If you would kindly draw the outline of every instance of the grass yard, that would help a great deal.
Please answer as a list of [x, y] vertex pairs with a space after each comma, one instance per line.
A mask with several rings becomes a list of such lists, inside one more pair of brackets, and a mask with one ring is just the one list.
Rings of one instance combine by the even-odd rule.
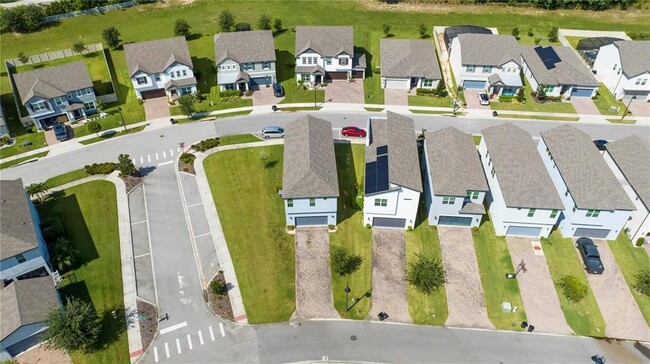
[[129, 353], [126, 329], [126, 324], [123, 319], [123, 314], [118, 314], [119, 320], [112, 319], [112, 310], [124, 312], [121, 270], [121, 261], [118, 228], [116, 194], [114, 185], [106, 181], [94, 181], [67, 189], [39, 207], [40, 218], [57, 217], [64, 223], [68, 237], [78, 250], [78, 262], [71, 271], [64, 275], [63, 286], [60, 290], [64, 303], [66, 297], [75, 297], [91, 302], [102, 321], [103, 327], [98, 350], [89, 354], [75, 352], [70, 354], [74, 363], [129, 363]]
[[616, 124], [635, 124], [636, 122], [636, 120], [626, 118], [622, 120], [619, 118], [615, 118], [617, 119], [606, 119], [608, 122]]
[[[220, 98], [218, 92], [213, 92], [202, 101], [195, 103], [195, 113], [209, 113], [209, 112], [227, 109], [245, 107], [252, 107], [253, 105], [252, 99], [248, 98]], [[170, 115], [183, 115], [179, 106], [172, 106], [170, 109]]]
[[555, 229], [547, 239], [540, 239], [543, 249], [560, 301], [561, 306], [567, 323], [577, 335], [600, 337], [604, 336], [605, 332], [605, 322], [601, 314], [594, 295], [590, 288], [585, 298], [577, 303], [573, 303], [566, 299], [558, 282], [563, 276], [569, 275], [574, 276], [579, 279], [582, 283], [590, 287], [572, 239], [568, 238], [563, 238], [559, 229]]
[[49, 178], [45, 182], [46, 187], [49, 189], [56, 187], [87, 177], [88, 175], [83, 167], [82, 169], [75, 170], [64, 174]]
[[[313, 90], [299, 90], [294, 86], [291, 93], [287, 92], [283, 100], [279, 102], [279, 104], [300, 103], [313, 103], [315, 99]], [[316, 103], [321, 106], [325, 101], [325, 90], [317, 89], [316, 92]], [[288, 83], [283, 83], [286, 92], [287, 85], [290, 87]], [[293, 80], [289, 82], [294, 83]]]
[[[295, 249], [293, 236], [285, 233], [284, 208], [283, 203], [277, 192], [282, 186], [283, 145], [249, 148], [218, 152], [205, 159], [204, 165], [224, 233], [237, 275], [249, 323], [261, 323], [287, 321], [295, 309]], [[268, 169], [263, 168], [261, 157], [274, 162]]]
[[527, 79], [524, 78], [524, 88], [525, 100], [523, 104], [508, 102], [502, 102], [494, 101], [490, 103], [490, 108], [493, 110], [505, 110], [516, 111], [537, 112], [560, 113], [569, 113], [576, 114], [576, 110], [570, 102], [557, 102], [537, 103], [530, 95], [532, 91], [531, 87]]
[[449, 96], [443, 97], [419, 96], [408, 96], [408, 106], [422, 106], [439, 107], [443, 107], [452, 108], [452, 103], [453, 99]]
[[27, 161], [39, 158], [46, 156], [49, 152], [50, 151], [45, 151], [28, 156], [16, 159], [0, 164], [0, 169], [3, 169], [11, 167]]
[[309, 111], [317, 111], [321, 109], [322, 107], [318, 106], [320, 107], [291, 107], [281, 108], [280, 111], [289, 112]]
[[45, 139], [45, 135], [42, 131], [37, 133], [30, 133], [21, 135], [15, 138], [15, 141], [13, 145], [0, 148], [0, 158], [5, 158], [20, 154], [47, 146]]
[[507, 118], [524, 119], [547, 120], [551, 120], [571, 122], [575, 122], [579, 121], [579, 117], [557, 117], [538, 115], [513, 114], [499, 114], [498, 117], [501, 118]]
[[240, 135], [231, 135], [219, 137], [220, 142], [220, 146], [236, 144], [247, 143], [258, 142], [263, 141], [252, 134], [242, 134]]
[[615, 241], [607, 241], [612, 251], [617, 264], [624, 277], [627, 284], [648, 326], [650, 326], [650, 297], [638, 294], [634, 288], [635, 277], [642, 269], [650, 269], [650, 258], [644, 248], [633, 246], [626, 234], [621, 233]]
[[369, 107], [365, 107], [364, 109], [369, 112], [381, 112], [385, 109], [383, 108], [377, 108]]
[[[104, 131], [116, 128], [123, 128], [122, 120], [119, 113], [113, 113], [102, 119], [94, 120], [99, 123], [102, 127], [100, 134]], [[77, 138], [92, 134], [88, 129], [87, 124], [78, 124], [73, 126], [74, 136]]]
[[[364, 146], [360, 144], [342, 143], [335, 143], [335, 149], [340, 195], [338, 199], [338, 219], [337, 232], [330, 235], [330, 248], [337, 246], [343, 247], [349, 254], [362, 256], [363, 260], [358, 270], [351, 274], [345, 276], [341, 276], [332, 271], [332, 282], [334, 306], [342, 318], [359, 319], [365, 319], [371, 306], [371, 299], [362, 295], [372, 288], [371, 282], [372, 264], [372, 231], [362, 226], [363, 213], [356, 203], [357, 190], [355, 183], [363, 181], [364, 167]], [[345, 300], [347, 294], [343, 291], [348, 283], [351, 290], [349, 306], [353, 305], [352, 298], [361, 299], [346, 313]]]
[[[602, 115], [613, 115], [622, 116], [626, 109], [626, 105], [622, 102], [615, 99], [614, 97], [604, 84], [601, 83], [599, 87], [597, 97], [593, 101], [596, 106]], [[614, 108], [614, 110], [610, 110], [610, 106]]]
[[139, 132], [144, 130], [145, 126], [143, 125], [141, 126], [132, 128], [128, 128], [126, 131], [122, 130], [115, 132], [110, 132], [106, 134], [102, 135], [98, 137], [92, 138], [85, 140], [79, 142], [82, 144], [87, 145], [107, 140], [115, 137], [122, 136]]
[[[473, 229], [472, 234], [485, 298], [488, 317], [497, 329], [517, 331], [521, 331], [520, 323], [526, 320], [525, 310], [520, 294], [517, 279], [507, 279], [504, 274], [515, 271], [511, 259], [505, 238], [496, 236], [494, 230], [492, 221], [488, 219], [482, 224], [478, 230]], [[516, 313], [503, 313], [500, 305], [505, 301], [510, 302], [513, 307], [520, 307]]]

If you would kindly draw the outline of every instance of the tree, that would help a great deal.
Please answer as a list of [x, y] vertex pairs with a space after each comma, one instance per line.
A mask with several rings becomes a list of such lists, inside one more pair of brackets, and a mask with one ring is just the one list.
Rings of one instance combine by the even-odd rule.
[[178, 99], [180, 110], [183, 114], [189, 117], [193, 116], [192, 115], [196, 110], [195, 111], [194, 98], [191, 96], [193, 95], [185, 94]]
[[545, 90], [545, 86], [544, 84], [540, 84], [536, 92], [536, 96], [537, 100], [542, 101], [546, 100], [547, 96]]
[[118, 163], [117, 170], [119, 170], [121, 177], [128, 176], [134, 176], [139, 172], [135, 166], [133, 161], [128, 154], [120, 154], [118, 157]]
[[99, 122], [95, 121], [91, 121], [85, 124], [87, 125], [88, 132], [93, 133], [94, 133], [98, 136], [99, 136], [98, 133], [102, 130], [102, 126]]
[[516, 28], [513, 28], [511, 33], [513, 37], [516, 37], [514, 38], [519, 39], [519, 36], [520, 32], [518, 27], [514, 27]]
[[391, 32], [391, 26], [388, 24], [383, 24], [383, 31], [385, 35], [386, 39], [387, 38], [391, 35], [390, 30]]
[[50, 311], [47, 317], [46, 324], [48, 329], [45, 335], [46, 345], [51, 348], [69, 351], [75, 351], [79, 350], [87, 352], [91, 351], [96, 343], [102, 329], [101, 323], [95, 310], [89, 302], [84, 302], [75, 297], [68, 299], [64, 309], [57, 307]]
[[558, 42], [558, 28], [556, 27], [554, 27], [549, 31], [548, 36], [548, 40], [551, 42]]
[[530, 27], [527, 32], [528, 37], [532, 37], [534, 36], [534, 32], [532, 27]]
[[42, 198], [44, 193], [47, 189], [47, 188], [44, 182], [39, 182], [41, 183], [33, 183], [27, 186], [26, 187], [26, 191], [29, 195], [31, 197], [37, 197], [38, 201], [42, 203]]
[[227, 32], [231, 31], [234, 26], [235, 22], [235, 20], [234, 16], [230, 11], [226, 9], [221, 12], [219, 16], [219, 20], [220, 28], [222, 32]]
[[522, 103], [525, 101], [525, 94], [524, 87], [520, 87], [517, 93], [516, 98], [517, 102]]
[[646, 296], [650, 296], [650, 269], [644, 269], [635, 276], [635, 281], [634, 286], [635, 290], [641, 294]]
[[441, 78], [436, 88], [436, 93], [438, 97], [443, 97], [447, 96], [448, 93], [447, 92], [445, 83], [444, 78]]
[[42, 28], [45, 24], [45, 10], [40, 5], [20, 5], [13, 8], [0, 8], [0, 32], [9, 32], [26, 33], [36, 31]]
[[86, 50], [86, 47], [84, 43], [81, 39], [79, 39], [73, 43], [72, 50], [76, 53], [81, 53]]
[[419, 32], [420, 38], [424, 39], [428, 37], [427, 30], [425, 25], [421, 23], [419, 26]]
[[120, 33], [115, 27], [111, 26], [112, 27], [106, 28], [104, 29], [102, 35], [104, 40], [110, 48], [116, 49], [120, 44], [122, 40], [120, 38], [121, 34]]
[[419, 292], [429, 295], [434, 292], [435, 292], [446, 282], [445, 275], [441, 262], [435, 259], [429, 258], [422, 254], [417, 254], [416, 260], [409, 263], [406, 273], [406, 280]]
[[562, 290], [564, 296], [570, 301], [576, 303], [580, 301], [587, 295], [588, 291], [588, 286], [574, 276], [564, 276], [560, 278], [558, 283]]
[[18, 53], [17, 58], [22, 64], [26, 64], [31, 59], [22, 51]]
[[258, 28], [262, 30], [270, 30], [271, 28], [271, 17], [267, 14], [262, 14], [259, 19], [258, 22]]
[[52, 254], [52, 260], [57, 269], [63, 271], [73, 266], [76, 261], [76, 257], [78, 253], [78, 251], [75, 247], [67, 238], [63, 237], [59, 237], [53, 245]]
[[47, 244], [52, 244], [58, 239], [65, 236], [66, 232], [65, 227], [61, 220], [55, 217], [48, 217], [43, 220], [43, 237]]
[[190, 31], [190, 26], [185, 20], [181, 19], [177, 19], [175, 22], [174, 30], [174, 34], [177, 36], [181, 36], [186, 37], [191, 34]]
[[351, 274], [358, 270], [360, 266], [363, 261], [362, 257], [358, 255], [350, 255], [343, 247], [337, 246], [333, 246], [331, 254], [331, 270], [341, 276], [343, 276]]
[[280, 18], [276, 18], [274, 21], [273, 26], [274, 31], [277, 33], [281, 33], [283, 30], [282, 24], [282, 20]]

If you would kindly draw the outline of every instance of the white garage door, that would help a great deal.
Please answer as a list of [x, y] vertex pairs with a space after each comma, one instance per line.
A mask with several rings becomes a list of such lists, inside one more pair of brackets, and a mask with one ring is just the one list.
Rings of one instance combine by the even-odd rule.
[[386, 78], [385, 81], [385, 88], [402, 89], [408, 89], [409, 87], [409, 79], [391, 78]]
[[509, 226], [506, 235], [523, 236], [539, 236], [541, 232], [541, 228], [539, 227], [534, 227], [514, 226]]

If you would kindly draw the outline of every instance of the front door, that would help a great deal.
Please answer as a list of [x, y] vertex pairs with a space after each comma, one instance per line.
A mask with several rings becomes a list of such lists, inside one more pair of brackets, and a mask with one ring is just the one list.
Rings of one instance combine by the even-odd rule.
[[322, 75], [315, 75], [315, 84], [320, 84], [322, 81]]
[[410, 82], [410, 87], [413, 88], [417, 87], [418, 79], [417, 77], [411, 77]]

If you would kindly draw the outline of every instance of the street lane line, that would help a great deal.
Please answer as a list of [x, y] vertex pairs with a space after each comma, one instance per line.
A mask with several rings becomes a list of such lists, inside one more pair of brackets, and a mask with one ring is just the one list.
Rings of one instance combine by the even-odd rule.
[[148, 256], [151, 254], [149, 253], [144, 253], [146, 254], [142, 254], [134, 257], [134, 259], [136, 259], [142, 257]]
[[144, 160], [142, 156], [140, 158], [140, 164], [143, 164], [144, 162]]
[[136, 159], [135, 158], [131, 158], [131, 159], [134, 165], [135, 163], [136, 165]]
[[219, 324], [222, 337], [225, 337], [225, 333], [223, 325], [223, 323], [221, 323]]
[[211, 233], [209, 232], [207, 233], [201, 234], [194, 237], [195, 239], [198, 238], [209, 235], [211, 235]]
[[141, 221], [136, 222], [130, 224], [132, 225], [141, 224], [141, 223], [145, 223], [148, 221], [146, 220], [143, 220]]
[[186, 207], [191, 208], [197, 206], [202, 205], [202, 202], [198, 202], [200, 203], [196, 203], [188, 206]]
[[180, 339], [178, 338], [177, 337], [176, 342], [178, 354], [181, 354], [182, 352], [180, 344]]
[[210, 325], [209, 330], [212, 342], [213, 341], [215, 341], [215, 338], [212, 327]]
[[166, 151], [161, 152], [163, 153], [163, 159], [166, 159], [167, 158], [166, 153]]
[[155, 153], [155, 156], [156, 160], [159, 160], [159, 156], [158, 153]]
[[204, 345], [204, 341], [201, 330], [198, 330], [198, 333], [200, 345]]
[[188, 344], [190, 350], [193, 350], [193, 346], [190, 334], [187, 334], [187, 338]]
[[187, 326], [187, 321], [180, 323], [160, 330], [160, 334], [165, 334], [173, 331]]
[[170, 148], [170, 154], [173, 158], [174, 154], [173, 150], [171, 150]]
[[147, 155], [148, 162], [151, 162], [151, 156], [149, 155]]
[[175, 161], [171, 160], [170, 161], [159, 163], [158, 166], [161, 166], [171, 164]]
[[170, 356], [169, 347], [167, 342], [165, 342], [164, 346], [165, 344], [165, 348], [166, 356], [168, 358], [170, 358]]
[[159, 360], [157, 347], [154, 347], [154, 357], [156, 364]]

